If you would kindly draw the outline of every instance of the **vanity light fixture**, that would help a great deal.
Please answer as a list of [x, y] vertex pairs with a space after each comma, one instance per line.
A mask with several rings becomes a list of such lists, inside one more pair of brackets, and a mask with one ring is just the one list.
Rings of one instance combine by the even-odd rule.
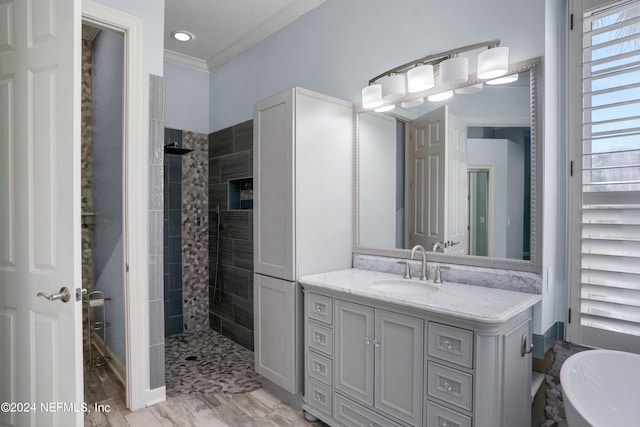
[[418, 106], [423, 104], [424, 102], [424, 98], [417, 98], [417, 99], [406, 101], [401, 103], [401, 107], [406, 108], [410, 108]]
[[178, 41], [182, 42], [186, 42], [192, 40], [193, 36], [193, 35], [185, 31], [180, 30], [176, 30], [171, 33], [172, 38]]
[[514, 82], [518, 80], [518, 73], [513, 74], [486, 81], [486, 84], [491, 85], [498, 85], [510, 83]]
[[453, 56], [440, 63], [440, 83], [444, 85], [452, 85], [462, 83], [468, 80], [468, 57]]
[[[474, 81], [492, 79], [502, 76], [509, 71], [509, 48], [500, 46], [500, 40], [496, 40], [474, 44], [427, 56], [391, 69], [369, 80], [369, 85], [362, 90], [362, 108], [367, 109], [376, 109], [386, 103], [394, 103], [405, 97], [407, 93], [419, 93], [433, 89], [439, 93], [429, 95], [428, 100], [441, 99], [453, 96], [452, 87], [469, 81], [468, 66], [468, 57], [459, 54], [480, 49], [487, 48], [478, 55], [477, 75], [472, 77]], [[473, 93], [482, 89], [480, 85], [472, 85], [467, 88], [458, 88], [456, 93]], [[436, 69], [439, 75], [438, 88], [435, 84]]]
[[382, 97], [382, 89], [381, 85], [376, 83], [377, 84], [372, 84], [362, 89], [362, 102], [363, 108], [369, 109], [373, 109], [383, 104]]
[[454, 90], [455, 94], [465, 95], [470, 94], [478, 93], [482, 91], [485, 84], [481, 82], [476, 84], [457, 88]]
[[406, 80], [404, 74], [391, 74], [381, 79], [380, 82], [382, 89], [382, 101], [395, 101], [405, 96], [406, 92]]
[[387, 112], [392, 110], [396, 107], [395, 106], [394, 104], [390, 104], [388, 105], [387, 105], [374, 109], [375, 112]]
[[433, 88], [435, 86], [433, 65], [427, 64], [421, 64], [407, 71], [407, 91], [412, 93], [419, 92]]
[[491, 47], [478, 55], [477, 78], [485, 80], [488, 79], [493, 79], [504, 75], [508, 72], [509, 66], [509, 48], [496, 46], [497, 47]]
[[444, 92], [443, 92], [431, 95], [428, 96], [428, 100], [431, 102], [436, 102], [443, 101], [449, 99], [453, 96], [453, 91], [446, 91]]

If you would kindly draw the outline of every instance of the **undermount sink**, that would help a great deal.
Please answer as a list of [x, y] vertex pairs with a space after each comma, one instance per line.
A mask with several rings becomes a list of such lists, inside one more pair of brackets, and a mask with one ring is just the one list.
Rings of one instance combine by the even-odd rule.
[[438, 291], [438, 287], [429, 282], [422, 282], [412, 281], [408, 279], [381, 279], [379, 280], [373, 280], [367, 283], [368, 287], [373, 290], [384, 292], [403, 294], [410, 294], [429, 293]]

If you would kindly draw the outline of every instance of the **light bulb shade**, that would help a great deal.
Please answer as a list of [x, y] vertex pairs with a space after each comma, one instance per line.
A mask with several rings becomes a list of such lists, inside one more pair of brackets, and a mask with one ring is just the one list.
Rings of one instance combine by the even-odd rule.
[[488, 49], [482, 52], [478, 55], [477, 76], [480, 79], [493, 79], [506, 74], [509, 68], [509, 47], [493, 47], [495, 48]]
[[389, 104], [375, 109], [374, 111], [377, 112], [387, 112], [392, 110], [396, 107], [395, 106], [394, 104]]
[[375, 108], [383, 104], [382, 97], [382, 88], [380, 84], [372, 84], [362, 89], [362, 104], [363, 108], [368, 109]]
[[412, 93], [419, 92], [433, 88], [435, 84], [434, 79], [433, 65], [423, 65], [410, 69], [407, 73], [407, 90]]
[[486, 84], [491, 85], [498, 85], [510, 83], [517, 81], [519, 76], [518, 73], [514, 73], [509, 75], [497, 78], [492, 80], [486, 81]]
[[442, 101], [449, 99], [453, 96], [453, 91], [444, 91], [446, 92], [439, 93], [432, 95], [428, 96], [428, 100], [431, 102], [435, 102]]
[[410, 108], [422, 105], [424, 102], [424, 98], [418, 98], [413, 100], [402, 102], [401, 105], [404, 108]]
[[395, 74], [384, 77], [380, 81], [382, 88], [382, 101], [395, 101], [403, 97], [406, 93], [406, 80], [404, 74]]
[[457, 94], [465, 95], [468, 94], [472, 94], [480, 92], [483, 90], [483, 83], [478, 83], [476, 84], [463, 87], [457, 88], [453, 91]]
[[468, 58], [464, 57], [455, 57], [442, 61], [440, 64], [440, 84], [447, 85], [461, 83], [468, 80]]

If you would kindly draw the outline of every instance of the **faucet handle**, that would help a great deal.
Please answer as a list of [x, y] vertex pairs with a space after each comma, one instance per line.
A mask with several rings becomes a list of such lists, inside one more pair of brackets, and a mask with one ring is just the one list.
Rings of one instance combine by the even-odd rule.
[[410, 269], [410, 263], [407, 261], [399, 261], [396, 263], [400, 264], [404, 264], [405, 267], [403, 277], [405, 279], [409, 279], [411, 278]]
[[443, 283], [441, 276], [441, 270], [449, 270], [450, 268], [451, 267], [438, 265], [439, 266], [436, 266], [434, 281], [434, 283], [438, 283], [439, 284]]

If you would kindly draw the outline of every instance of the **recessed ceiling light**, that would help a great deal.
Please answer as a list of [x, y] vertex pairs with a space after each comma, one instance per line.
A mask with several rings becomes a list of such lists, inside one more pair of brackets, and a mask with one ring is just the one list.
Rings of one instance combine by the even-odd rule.
[[185, 42], [189, 41], [194, 37], [189, 33], [184, 31], [178, 30], [171, 32], [172, 37], [176, 40], [181, 42]]

